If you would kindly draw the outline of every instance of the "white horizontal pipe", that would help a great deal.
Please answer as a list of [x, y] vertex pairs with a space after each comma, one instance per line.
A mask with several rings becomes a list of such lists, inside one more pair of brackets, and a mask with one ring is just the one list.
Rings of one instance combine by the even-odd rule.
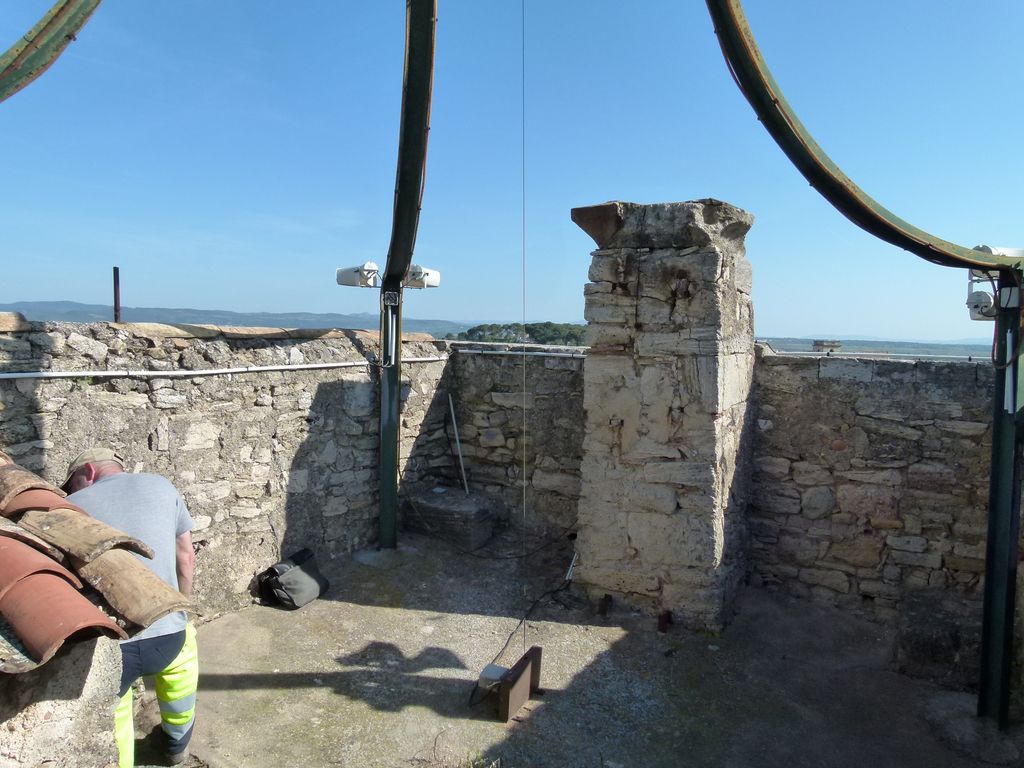
[[[347, 362], [235, 367], [231, 368], [163, 371], [157, 370], [105, 370], [0, 372], [0, 380], [21, 379], [101, 378], [189, 378], [206, 376], [300, 370], [314, 370], [370, 366], [371, 362], [345, 361]], [[431, 362], [448, 360], [446, 357], [407, 358], [404, 362]]]
[[445, 340], [445, 343], [452, 346], [460, 346], [464, 345], [471, 346], [496, 347], [508, 347], [513, 346], [520, 347], [524, 346], [534, 348], [562, 349], [571, 348], [585, 350], [590, 348], [586, 346], [575, 347], [574, 345], [550, 345], [534, 343], [508, 342], [489, 342], [466, 340]]
[[586, 357], [586, 354], [582, 352], [552, 352], [530, 351], [504, 350], [477, 350], [459, 349], [455, 350], [460, 354], [496, 355], [517, 356], [561, 357], [582, 359]]

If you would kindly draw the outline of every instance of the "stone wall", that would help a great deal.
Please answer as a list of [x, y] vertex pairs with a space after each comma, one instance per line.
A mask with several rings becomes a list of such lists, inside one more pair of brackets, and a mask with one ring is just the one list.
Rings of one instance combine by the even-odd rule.
[[755, 581], [889, 619], [910, 592], [930, 587], [980, 603], [982, 597], [991, 441], [992, 366], [988, 363], [932, 363], [784, 356], [762, 350], [756, 372], [755, 484], [751, 515], [751, 564]]
[[744, 573], [745, 537], [750, 451], [747, 414], [754, 360], [749, 264], [744, 257], [743, 240], [753, 216], [723, 202], [707, 201], [647, 206], [618, 203], [573, 210], [573, 218], [597, 243], [585, 291], [589, 349], [584, 376], [586, 420], [579, 513], [578, 578], [593, 594], [610, 593], [658, 611], [671, 611], [679, 622], [699, 628], [719, 628], [727, 618], [732, 597]]
[[[197, 525], [193, 537], [197, 553], [194, 601], [200, 614], [208, 616], [246, 604], [253, 575], [296, 549], [309, 545], [322, 557], [332, 557], [373, 543], [377, 534], [378, 444], [377, 372], [371, 360], [376, 334], [332, 331], [292, 331], [136, 324], [128, 325], [23, 324], [0, 336], [0, 371], [81, 371], [75, 378], [19, 378], [0, 381], [0, 444], [20, 463], [60, 484], [68, 460], [88, 445], [109, 444], [127, 458], [130, 469], [155, 472], [171, 478], [183, 494]], [[407, 363], [403, 366], [401, 454], [405, 480], [415, 482], [428, 472], [451, 470], [452, 459], [443, 425], [447, 410], [444, 379], [445, 361]], [[443, 344], [408, 340], [404, 345], [404, 358], [444, 356]], [[253, 366], [292, 366], [287, 370], [226, 372]], [[100, 375], [112, 369], [151, 372], [134, 375]], [[344, 367], [318, 369], [300, 367], [336, 363]]]
[[40, 766], [60, 766], [64, 768], [95, 768], [117, 765], [117, 752], [113, 732], [113, 714], [120, 682], [121, 654], [116, 640], [97, 638], [66, 645], [46, 664], [30, 672], [16, 675], [0, 675], [0, 765], [36, 768]]
[[[528, 347], [524, 350], [500, 345], [476, 346], [458, 344], [452, 356], [452, 388], [465, 467], [470, 488], [498, 499], [513, 524], [523, 524], [541, 534], [565, 530], [576, 522], [580, 485], [579, 475], [583, 440], [583, 351], [578, 349]], [[523, 480], [526, 488], [524, 514]]]

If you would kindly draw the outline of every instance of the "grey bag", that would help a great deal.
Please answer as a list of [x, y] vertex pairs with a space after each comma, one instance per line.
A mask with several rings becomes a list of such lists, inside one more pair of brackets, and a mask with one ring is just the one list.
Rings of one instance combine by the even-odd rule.
[[329, 588], [329, 582], [320, 572], [316, 564], [313, 552], [309, 548], [304, 548], [290, 557], [273, 565], [257, 577], [260, 596], [266, 602], [292, 610], [299, 608], [317, 598]]

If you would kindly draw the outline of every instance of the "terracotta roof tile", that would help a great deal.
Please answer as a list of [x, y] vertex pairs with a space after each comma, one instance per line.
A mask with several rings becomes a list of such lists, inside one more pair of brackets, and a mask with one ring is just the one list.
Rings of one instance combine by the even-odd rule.
[[105, 551], [116, 547], [130, 550], [151, 559], [154, 551], [147, 544], [95, 518], [72, 509], [59, 508], [48, 510], [28, 510], [17, 520], [20, 526], [69, 554], [86, 562], [90, 562]]
[[78, 577], [51, 558], [23, 542], [7, 537], [0, 537], [0, 601], [8, 590], [25, 577], [38, 572], [48, 572], [62, 577], [77, 589], [82, 589], [82, 584]]
[[63, 557], [60, 551], [52, 545], [17, 525], [16, 523], [0, 515], [0, 537], [9, 537], [27, 544], [40, 551], [57, 561], [62, 561]]
[[[80, 592], [83, 580], [89, 583], [107, 603], [111, 613], [143, 627], [171, 611], [188, 609], [188, 599], [149, 571], [130, 551], [152, 558], [150, 546], [94, 518], [68, 502], [56, 488], [29, 471], [10, 462], [9, 457], [0, 450], [0, 672], [12, 673], [29, 671], [48, 661], [67, 640], [104, 634], [126, 639], [128, 634]], [[69, 562], [70, 571], [60, 561]]]
[[[90, 637], [102, 634], [127, 640], [127, 634], [77, 591], [64, 577], [47, 572], [38, 572], [21, 579], [7, 589], [6, 593], [0, 600], [0, 614], [16, 636], [28, 657], [38, 666], [48, 661], [71, 636]], [[0, 659], [0, 671], [29, 671], [26, 669], [8, 669], [15, 664], [24, 665], [23, 659]]]
[[20, 492], [9, 501], [3, 509], [4, 516], [13, 519], [27, 511], [35, 509], [50, 510], [57, 508], [70, 509], [86, 514], [82, 509], [71, 503], [60, 494], [48, 489], [32, 489]]
[[19, 494], [26, 490], [41, 489], [52, 491], [59, 496], [63, 496], [63, 492], [34, 473], [16, 464], [2, 464], [0, 468], [0, 512], [5, 513], [8, 504]]

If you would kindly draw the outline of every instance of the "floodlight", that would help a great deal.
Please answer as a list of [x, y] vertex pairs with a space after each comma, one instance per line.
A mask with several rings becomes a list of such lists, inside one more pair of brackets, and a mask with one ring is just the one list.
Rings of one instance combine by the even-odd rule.
[[410, 266], [407, 278], [404, 285], [409, 288], [426, 288], [439, 287], [441, 279], [441, 275], [439, 271], [414, 264]]
[[361, 265], [352, 267], [338, 268], [336, 272], [336, 280], [339, 285], [354, 287], [368, 287], [375, 288], [380, 286], [380, 278], [378, 265], [374, 262], [368, 261]]

